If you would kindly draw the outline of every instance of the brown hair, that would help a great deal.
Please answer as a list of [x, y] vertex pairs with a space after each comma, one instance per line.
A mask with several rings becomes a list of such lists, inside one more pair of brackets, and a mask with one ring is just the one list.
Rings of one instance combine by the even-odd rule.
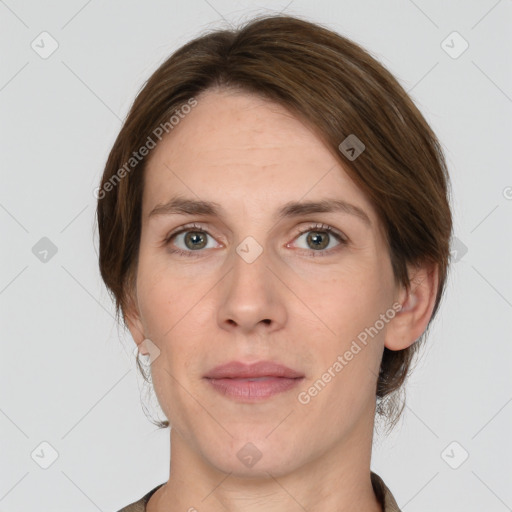
[[[170, 127], [169, 119], [203, 91], [218, 87], [237, 88], [277, 102], [308, 124], [337, 156], [351, 177], [375, 206], [386, 238], [395, 279], [407, 288], [411, 286], [406, 266], [420, 263], [435, 264], [439, 270], [439, 286], [432, 317], [436, 315], [447, 275], [452, 221], [448, 198], [449, 186], [447, 169], [440, 143], [420, 112], [395, 78], [365, 50], [350, 40], [321, 26], [296, 17], [278, 15], [255, 18], [237, 30], [217, 30], [198, 37], [178, 49], [153, 73], [137, 96], [108, 157], [98, 194], [97, 217], [99, 229], [99, 264], [101, 275], [116, 304], [116, 320], [121, 309], [126, 326], [126, 310], [131, 303], [135, 283], [141, 227], [143, 174], [148, 158], [132, 160], [134, 152], [147, 145], [160, 126]], [[395, 424], [405, 404], [400, 407], [399, 392], [407, 376], [413, 358], [427, 331], [407, 349], [398, 351], [384, 350], [376, 392], [378, 403], [377, 411]], [[356, 159], [349, 158], [338, 147], [351, 133], [364, 143], [365, 149]], [[159, 426], [167, 427], [169, 422], [159, 422]]]

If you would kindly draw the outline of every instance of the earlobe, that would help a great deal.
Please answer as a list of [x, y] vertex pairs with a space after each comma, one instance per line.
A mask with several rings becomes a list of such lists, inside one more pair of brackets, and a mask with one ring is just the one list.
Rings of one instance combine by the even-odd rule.
[[404, 350], [413, 344], [424, 332], [431, 318], [437, 295], [438, 285], [438, 270], [437, 265], [433, 266], [426, 266], [415, 267], [410, 273], [410, 286], [406, 289], [402, 287], [400, 301], [402, 307], [389, 324], [386, 333], [385, 347], [391, 350]]

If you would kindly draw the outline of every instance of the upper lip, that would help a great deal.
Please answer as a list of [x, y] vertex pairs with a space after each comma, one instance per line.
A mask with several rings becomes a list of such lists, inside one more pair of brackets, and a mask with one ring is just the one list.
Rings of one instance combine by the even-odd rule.
[[300, 378], [305, 376], [301, 373], [276, 362], [268, 361], [262, 361], [250, 364], [237, 361], [233, 361], [217, 366], [209, 371], [204, 378], [216, 379], [229, 378], [255, 378], [268, 376], [271, 377], [294, 378]]

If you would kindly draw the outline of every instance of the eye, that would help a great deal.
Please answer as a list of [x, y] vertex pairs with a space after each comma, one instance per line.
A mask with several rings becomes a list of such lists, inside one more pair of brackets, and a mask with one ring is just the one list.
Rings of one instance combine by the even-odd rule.
[[[213, 237], [201, 226], [195, 224], [184, 226], [178, 230], [168, 235], [164, 241], [164, 246], [169, 246], [168, 250], [172, 253], [188, 256], [199, 256], [202, 249], [211, 249], [217, 247], [222, 247], [222, 245], [215, 245]], [[306, 243], [306, 247], [298, 248], [308, 253], [311, 257], [328, 255], [337, 250], [337, 247], [346, 245], [348, 242], [345, 236], [328, 225], [322, 224], [314, 224], [305, 229], [299, 230], [295, 240], [302, 240]], [[291, 247], [292, 244], [286, 244], [286, 247]], [[208, 238], [212, 238], [210, 244]]]
[[326, 255], [331, 253], [337, 247], [341, 245], [346, 245], [347, 241], [345, 237], [340, 233], [336, 231], [330, 226], [322, 224], [316, 224], [300, 231], [297, 240], [303, 240], [307, 246], [303, 248], [313, 256]]
[[179, 231], [171, 233], [165, 240], [164, 244], [169, 246], [174, 245], [178, 248], [169, 248], [170, 252], [191, 256], [195, 256], [194, 252], [200, 252], [201, 249], [208, 249], [218, 247], [213, 243], [209, 243], [208, 238], [214, 238], [200, 226], [194, 224], [194, 225], [183, 226]]

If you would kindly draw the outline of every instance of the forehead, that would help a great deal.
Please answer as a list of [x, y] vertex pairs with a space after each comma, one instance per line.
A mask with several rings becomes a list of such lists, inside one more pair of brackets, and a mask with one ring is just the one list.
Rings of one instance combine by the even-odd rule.
[[367, 211], [369, 217], [376, 217], [372, 205], [346, 172], [341, 162], [308, 127], [282, 106], [246, 92], [220, 90], [205, 92], [197, 97], [197, 104], [154, 149], [146, 166], [143, 207], [145, 218], [156, 204], [161, 204], [177, 194], [191, 196], [198, 200], [225, 202], [241, 211], [251, 207], [254, 215], [264, 214], [263, 209], [276, 209], [289, 201], [333, 199], [349, 200]]

